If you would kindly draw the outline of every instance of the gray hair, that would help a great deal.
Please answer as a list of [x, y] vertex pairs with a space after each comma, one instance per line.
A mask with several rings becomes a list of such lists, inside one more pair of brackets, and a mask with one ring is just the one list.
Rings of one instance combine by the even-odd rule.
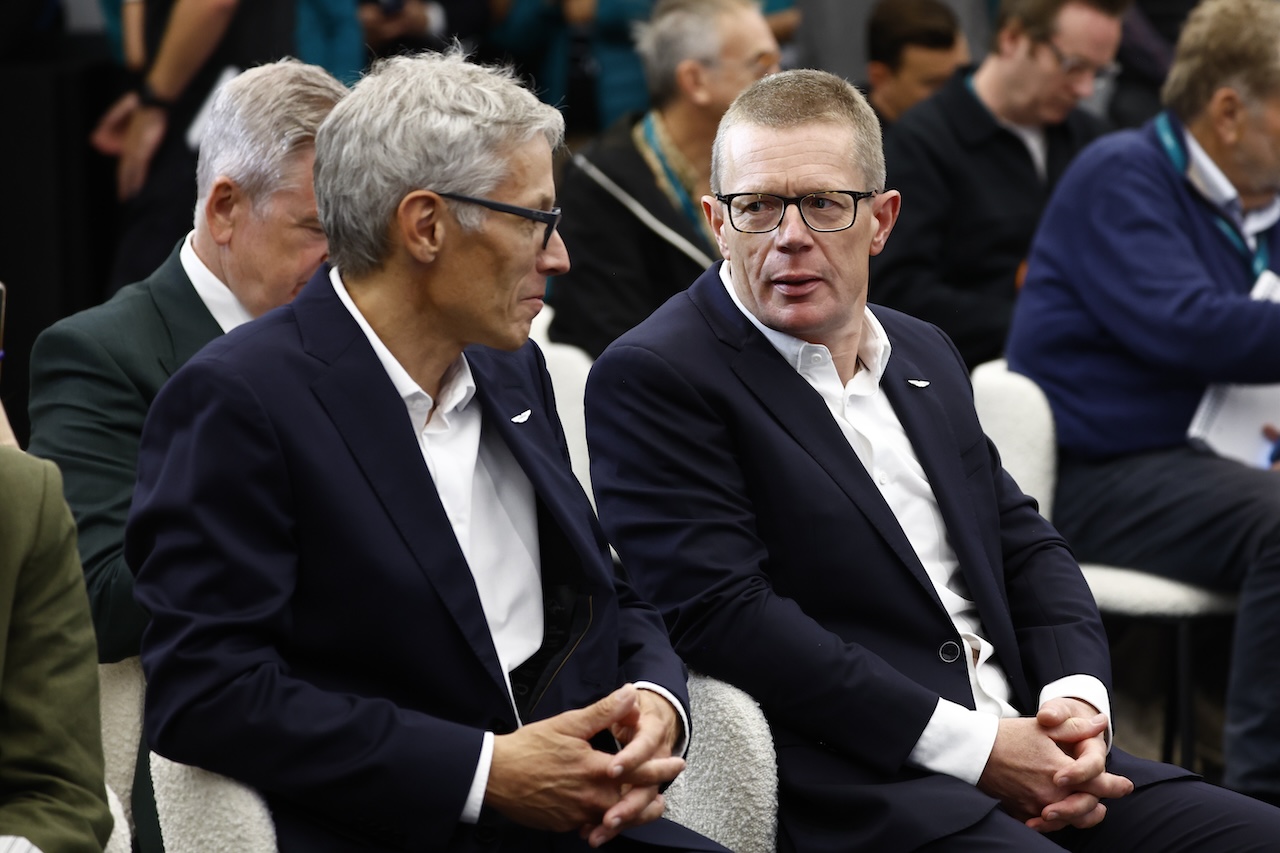
[[1209, 103], [1215, 91], [1224, 87], [1235, 89], [1250, 107], [1255, 108], [1269, 97], [1280, 92], [1280, 5], [1271, 0], [1204, 0], [1191, 13], [1182, 28], [1171, 67], [1162, 90], [1162, 100], [1184, 123], [1196, 119]]
[[[507, 176], [507, 151], [542, 134], [554, 151], [563, 139], [564, 121], [560, 111], [539, 101], [510, 68], [481, 66], [467, 61], [464, 53], [455, 49], [445, 52], [392, 57], [378, 62], [320, 127], [316, 142], [315, 190], [321, 222], [328, 238], [331, 259], [342, 272], [359, 275], [378, 268], [389, 254], [389, 226], [401, 199], [418, 188], [484, 197]], [[487, 212], [477, 205], [456, 204], [454, 213], [462, 228], [478, 229]]]
[[215, 180], [222, 175], [232, 179], [255, 205], [284, 187], [289, 167], [300, 152], [312, 148], [318, 128], [331, 110], [347, 93], [347, 89], [323, 69], [290, 58], [246, 70], [219, 88], [212, 101], [199, 150], [197, 170], [197, 221]]
[[643, 64], [651, 103], [656, 107], [662, 107], [674, 100], [678, 92], [676, 73], [678, 64], [690, 59], [702, 64], [714, 64], [723, 46], [719, 24], [720, 17], [745, 9], [759, 9], [759, 4], [750, 0], [659, 0], [648, 21], [637, 23], [634, 28], [635, 48]]
[[851, 189], [884, 190], [886, 171], [879, 120], [859, 90], [842, 78], [827, 72], [809, 69], [797, 69], [774, 74], [755, 82], [735, 99], [720, 122], [713, 145], [710, 185], [713, 193], [722, 192], [721, 180], [725, 167], [725, 140], [730, 131], [740, 125], [779, 129], [788, 129], [816, 123], [828, 123], [850, 128], [853, 136], [854, 166], [868, 185]]

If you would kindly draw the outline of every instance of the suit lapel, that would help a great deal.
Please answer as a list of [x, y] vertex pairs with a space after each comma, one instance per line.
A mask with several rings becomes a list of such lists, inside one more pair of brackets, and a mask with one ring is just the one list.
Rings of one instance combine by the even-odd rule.
[[[1009, 615], [1008, 601], [996, 579], [1003, 571], [999, 564], [993, 565], [967, 488], [960, 447], [951, 425], [953, 421], [935, 390], [934, 380], [949, 381], [951, 370], [946, 380], [918, 366], [904, 346], [895, 346], [880, 385], [897, 415], [925, 473], [942, 515], [949, 543], [955, 552], [971, 598], [978, 609], [987, 639], [998, 649], [1016, 650], [1018, 646]], [[1006, 668], [1015, 684], [1020, 683], [1020, 669], [1015, 670], [1006, 654]]]
[[170, 350], [158, 357], [166, 376], [170, 376], [208, 343], [222, 334], [222, 330], [197, 293], [182, 265], [179, 254], [182, 244], [179, 244], [161, 266], [148, 278], [147, 282], [153, 302], [170, 335]]
[[919, 559], [893, 513], [832, 417], [820, 395], [788, 364], [762, 334], [744, 317], [724, 291], [717, 266], [700, 278], [689, 291], [691, 296], [720, 338], [739, 349], [739, 354], [730, 364], [735, 373], [772, 416], [835, 482], [941, 608], [941, 602]]
[[325, 265], [292, 304], [306, 350], [329, 365], [311, 387], [420, 568], [435, 589], [508, 703], [506, 684], [470, 568], [465, 559], [423, 459], [403, 402], [363, 334], [332, 289]]
[[581, 566], [585, 555], [603, 551], [604, 544], [593, 540], [589, 526], [582, 521], [589, 515], [589, 504], [560, 447], [559, 432], [551, 421], [558, 416], [549, 407], [550, 395], [538, 394], [533, 377], [523, 382], [509, 372], [495, 369], [494, 353], [481, 347], [471, 347], [467, 354], [477, 386], [476, 394], [484, 409], [485, 428], [496, 430], [530, 481], [538, 498], [568, 539]]

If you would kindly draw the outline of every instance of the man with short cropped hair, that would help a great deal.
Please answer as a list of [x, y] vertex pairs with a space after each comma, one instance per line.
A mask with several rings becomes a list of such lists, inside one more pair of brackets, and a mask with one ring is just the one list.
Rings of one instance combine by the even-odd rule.
[[1253, 439], [1251, 465], [1216, 453], [1188, 431], [1210, 385], [1280, 383], [1280, 306], [1274, 298], [1250, 298], [1255, 287], [1280, 269], [1280, 7], [1269, 0], [1205, 0], [1184, 25], [1162, 96], [1166, 108], [1142, 128], [1107, 136], [1086, 150], [1066, 174], [1047, 210], [1031, 252], [1027, 284], [1015, 313], [1009, 343], [1010, 367], [1033, 378], [1044, 389], [1054, 413], [1060, 460], [1054, 518], [1081, 559], [1128, 566], [1240, 595], [1228, 682], [1224, 739], [1225, 785], [1272, 802], [1280, 802], [1280, 668], [1273, 650], [1280, 638], [1280, 479], [1270, 456], [1280, 409], [1241, 425]]
[[291, 304], [214, 342], [173, 377], [152, 406], [140, 454], [137, 494], [125, 541], [139, 602], [153, 615], [141, 652], [147, 679], [146, 729], [157, 753], [243, 781], [266, 797], [282, 851], [574, 851], [608, 843], [613, 850], [724, 850], [665, 820], [660, 788], [681, 770], [689, 729], [684, 667], [669, 645], [658, 614], [615, 573], [606, 542], [573, 471], [541, 354], [527, 339], [549, 276], [569, 269], [552, 175], [552, 150], [563, 141], [563, 118], [504, 70], [477, 66], [453, 52], [384, 59], [332, 111], [317, 135], [314, 187], [332, 258]]
[[566, 164], [558, 189], [561, 204], [568, 214], [562, 227], [574, 267], [551, 282], [548, 300], [554, 311], [548, 334], [552, 340], [578, 346], [594, 358], [616, 337], [642, 320], [709, 264], [715, 244], [696, 201], [707, 191], [711, 146], [717, 122], [734, 97], [757, 78], [778, 70], [779, 48], [756, 4], [748, 0], [661, 0], [637, 37], [637, 49], [645, 68], [652, 107], [645, 115], [629, 114]]
[[1111, 747], [1109, 652], [1097, 606], [1067, 545], [1002, 468], [976, 417], [967, 370], [951, 342], [936, 327], [867, 301], [868, 258], [883, 249], [906, 198], [885, 188], [878, 120], [857, 89], [834, 75], [808, 70], [774, 74], [745, 91], [725, 115], [715, 142], [711, 194], [702, 199], [724, 259], [596, 360], [585, 391], [593, 486], [602, 522], [640, 591], [662, 611], [675, 646], [691, 668], [742, 688], [759, 701], [773, 731], [779, 782], [778, 851], [913, 851], [1189, 853], [1272, 850], [1280, 827], [1280, 810], [1202, 782], [1181, 768], [1142, 761]]
[[970, 367], [1002, 355], [1015, 299], [1025, 271], [1025, 260], [1041, 211], [1070, 160], [1104, 129], [1099, 119], [1077, 108], [1093, 92], [1097, 78], [1114, 74], [1113, 60], [1121, 37], [1121, 17], [1128, 0], [1002, 0], [991, 50], [975, 70], [960, 74], [892, 127], [884, 140], [889, 182], [907, 201], [896, 229], [898, 236], [873, 263], [872, 300], [932, 322], [948, 333]]

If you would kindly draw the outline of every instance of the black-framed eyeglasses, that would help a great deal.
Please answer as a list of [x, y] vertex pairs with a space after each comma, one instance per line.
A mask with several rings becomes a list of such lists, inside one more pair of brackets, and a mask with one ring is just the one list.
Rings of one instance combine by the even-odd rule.
[[817, 232], [831, 232], [844, 230], [854, 225], [859, 201], [875, 196], [878, 191], [843, 191], [832, 190], [811, 193], [797, 197], [785, 197], [771, 194], [755, 193], [716, 194], [716, 198], [727, 206], [731, 225], [741, 233], [768, 233], [778, 228], [784, 218], [787, 206], [794, 205], [799, 209], [802, 219], [809, 228]]
[[1120, 73], [1120, 64], [1114, 61], [1100, 66], [1078, 56], [1065, 54], [1051, 39], [1044, 39], [1041, 43], [1048, 47], [1055, 58], [1064, 76], [1069, 77], [1082, 78], [1086, 76], [1092, 77], [1095, 81], [1112, 80]]
[[546, 249], [551, 237], [562, 217], [562, 211], [560, 207], [554, 207], [550, 210], [542, 210], [514, 205], [489, 199], [447, 192], [436, 192], [442, 197], [457, 201], [474, 204], [497, 211], [518, 216], [546, 224], [541, 248]]

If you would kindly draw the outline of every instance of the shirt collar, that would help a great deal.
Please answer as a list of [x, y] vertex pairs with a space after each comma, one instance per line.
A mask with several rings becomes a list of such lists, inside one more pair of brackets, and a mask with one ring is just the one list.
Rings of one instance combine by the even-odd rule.
[[444, 415], [465, 409], [473, 398], [476, 388], [473, 376], [465, 356], [461, 353], [446, 371], [441, 385], [439, 402], [434, 401], [409, 374], [376, 334], [350, 296], [341, 279], [339, 270], [335, 267], [330, 269], [330, 280], [336, 294], [368, 340], [382, 366], [401, 397], [407, 405], [416, 400], [424, 399], [429, 402], [428, 411], [434, 410]]
[[204, 263], [197, 255], [193, 247], [194, 230], [184, 238], [179, 254], [180, 261], [187, 276], [200, 298], [224, 333], [254, 319], [248, 310], [242, 305], [234, 294]]
[[[740, 301], [732, 282], [730, 266], [727, 261], [722, 263], [719, 272], [722, 283], [735, 306], [765, 337], [794, 370], [800, 371], [805, 365], [804, 356], [814, 348], [830, 353], [824, 345], [811, 343], [766, 326]], [[864, 368], [852, 381], [856, 381], [863, 373], [870, 376], [877, 387], [885, 371], [891, 352], [891, 344], [881, 324], [867, 305], [864, 309], [864, 319], [859, 344], [858, 357]]]
[[1268, 229], [1280, 220], [1280, 195], [1267, 207], [1244, 214], [1237, 189], [1189, 131], [1183, 128], [1184, 143], [1188, 154], [1187, 179], [1207, 201], [1216, 206], [1250, 238]]

